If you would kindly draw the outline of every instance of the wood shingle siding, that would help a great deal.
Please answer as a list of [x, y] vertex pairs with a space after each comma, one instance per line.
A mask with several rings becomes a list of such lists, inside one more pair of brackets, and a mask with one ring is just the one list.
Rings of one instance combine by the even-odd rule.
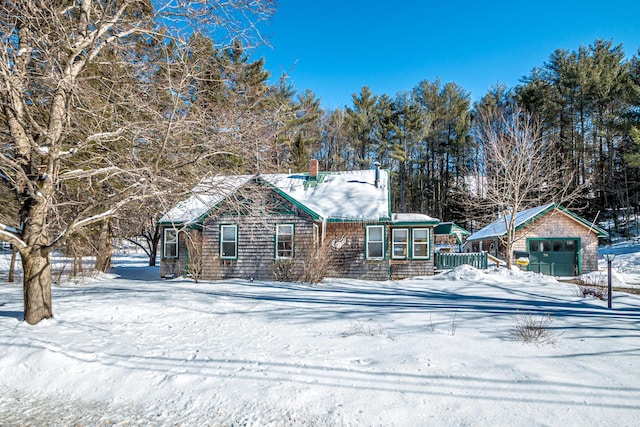
[[526, 252], [528, 250], [527, 245], [527, 239], [536, 238], [546, 238], [579, 239], [580, 243], [580, 250], [582, 273], [592, 272], [598, 270], [598, 238], [596, 232], [588, 228], [561, 212], [557, 211], [549, 215], [541, 218], [530, 225], [516, 232], [516, 237], [518, 240], [514, 243], [513, 250]]
[[[528, 219], [516, 228], [511, 254], [505, 254], [505, 246], [501, 240], [503, 236], [498, 233], [483, 233], [493, 225], [490, 225], [476, 233], [482, 237], [475, 239], [471, 235], [467, 242], [467, 249], [473, 251], [483, 250], [504, 260], [509, 256], [515, 262], [515, 254], [528, 254], [531, 250], [534, 264], [529, 264], [527, 268], [532, 271], [539, 271], [545, 274], [558, 275], [574, 275], [587, 273], [598, 270], [598, 238], [607, 236], [606, 232], [595, 225], [561, 207], [550, 204], [537, 208], [532, 208], [531, 211], [539, 210], [538, 214]], [[541, 243], [545, 249], [539, 249]], [[553, 249], [554, 243], [557, 248]], [[576, 255], [567, 255], [572, 253]]]
[[160, 250], [161, 257], [160, 268], [160, 275], [164, 278], [178, 277], [186, 273], [185, 269], [186, 267], [186, 246], [184, 230], [178, 230], [178, 257], [174, 258], [168, 258], [164, 256], [164, 237], [165, 235], [164, 230], [172, 227], [164, 227], [161, 231], [162, 238]]
[[[161, 275], [175, 277], [186, 274], [186, 266], [201, 265], [196, 277], [203, 280], [215, 280], [233, 278], [264, 280], [319, 280], [327, 276], [374, 280], [382, 280], [434, 273], [433, 228], [439, 221], [426, 215], [415, 213], [393, 214], [390, 209], [390, 173], [376, 166], [375, 170], [306, 173], [298, 174], [274, 174], [204, 178], [194, 189], [191, 196], [176, 205], [158, 221], [165, 228], [171, 224], [178, 224], [185, 230], [202, 233], [192, 256], [188, 256], [189, 245], [185, 245], [184, 230], [179, 236], [178, 258], [161, 258]], [[396, 243], [402, 259], [392, 259], [394, 229], [403, 229], [404, 242]], [[412, 248], [415, 230], [415, 257]], [[425, 231], [430, 232], [427, 243]], [[193, 260], [202, 261], [194, 265]]]
[[[276, 248], [275, 244], [276, 226], [282, 224], [294, 224], [294, 260], [305, 258], [313, 244], [313, 221], [304, 212], [296, 214], [235, 215], [226, 215], [209, 217], [205, 220], [203, 230], [203, 280], [213, 280], [231, 278], [237, 278], [263, 280], [274, 280], [273, 269], [276, 260]], [[237, 225], [238, 229], [238, 251], [236, 259], [221, 259], [220, 254], [220, 228], [222, 224]], [[301, 266], [294, 262], [294, 276], [302, 275]]]
[[[433, 275], [435, 270], [432, 253], [431, 259], [419, 260], [399, 260], [391, 259], [392, 243], [392, 228], [389, 224], [381, 223], [385, 228], [385, 255], [383, 260], [367, 260], [365, 256], [365, 223], [327, 223], [326, 239], [329, 243], [333, 241], [338, 242], [344, 240], [342, 246], [334, 251], [334, 260], [336, 271], [340, 277], [344, 277], [368, 280], [379, 280], [398, 279], [421, 275]], [[430, 236], [433, 236], [433, 228], [429, 227]], [[434, 249], [430, 248], [431, 254]]]

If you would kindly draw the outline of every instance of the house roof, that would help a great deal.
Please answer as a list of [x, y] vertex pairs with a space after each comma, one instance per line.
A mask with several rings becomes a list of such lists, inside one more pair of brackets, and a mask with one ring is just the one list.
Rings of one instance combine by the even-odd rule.
[[444, 222], [435, 227], [434, 232], [437, 235], [455, 235], [460, 236], [472, 234], [469, 231], [458, 225], [452, 222]]
[[270, 186], [279, 194], [309, 213], [315, 219], [331, 221], [391, 221], [389, 181], [388, 171], [380, 170], [379, 186], [375, 186], [375, 175], [376, 171], [372, 169], [340, 172], [322, 172], [315, 178], [310, 178], [308, 173], [298, 174], [273, 174], [229, 176], [218, 176], [203, 179], [193, 190], [189, 198], [177, 204], [160, 219], [160, 223], [177, 223], [186, 225], [199, 223], [208, 212], [252, 179], [260, 180]]
[[[556, 209], [570, 217], [581, 224], [597, 233], [598, 237], [607, 237], [609, 233], [592, 223], [561, 206], [553, 203], [552, 203], [521, 211], [516, 214], [515, 221], [515, 228], [518, 230], [545, 215]], [[500, 218], [468, 237], [466, 241], [475, 241], [489, 239], [497, 237], [501, 237], [507, 234], [506, 225], [510, 220], [511, 216], [507, 216], [504, 218]]]
[[472, 233], [452, 222], [444, 222], [446, 223], [441, 223], [434, 228], [434, 235], [450, 235], [455, 236], [459, 244], [463, 244], [462, 236], [467, 236]]
[[409, 225], [413, 226], [418, 225], [437, 225], [439, 222], [439, 220], [424, 214], [416, 213], [397, 213], [392, 215], [392, 225]]
[[389, 220], [391, 216], [390, 203], [389, 178], [388, 171], [380, 169], [380, 177], [379, 186], [375, 186], [375, 169], [338, 172], [323, 172], [319, 174], [316, 180], [310, 179], [308, 174], [288, 175], [284, 174], [264, 175], [259, 176], [272, 185], [278, 190], [293, 201], [306, 207], [317, 215], [318, 219], [325, 219], [331, 221], [340, 221], [349, 220], [370, 221]]
[[252, 179], [252, 175], [239, 175], [237, 176], [217, 176], [205, 178], [192, 189], [190, 197], [184, 200], [179, 202], [168, 211], [159, 221], [160, 223], [175, 224], [183, 224], [187, 225], [198, 222], [202, 216], [203, 216], [221, 202], [229, 195], [236, 191]]

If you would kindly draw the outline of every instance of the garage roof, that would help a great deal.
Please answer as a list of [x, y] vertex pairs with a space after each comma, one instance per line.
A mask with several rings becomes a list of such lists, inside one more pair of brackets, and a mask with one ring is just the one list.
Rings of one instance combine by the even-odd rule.
[[[518, 212], [515, 217], [516, 231], [556, 209], [570, 217], [581, 224], [597, 233], [598, 237], [608, 237], [608, 233], [604, 230], [593, 223], [581, 217], [561, 206], [553, 203], [544, 205]], [[511, 215], [504, 218], [500, 218], [468, 237], [466, 241], [476, 241], [489, 239], [497, 237], [501, 237], [507, 234], [506, 224], [510, 221]]]

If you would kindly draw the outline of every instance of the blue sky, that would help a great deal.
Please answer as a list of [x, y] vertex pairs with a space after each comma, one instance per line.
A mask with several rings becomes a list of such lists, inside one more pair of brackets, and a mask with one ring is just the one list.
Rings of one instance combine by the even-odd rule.
[[399, 91], [410, 90], [423, 80], [457, 83], [471, 94], [473, 100], [478, 100], [492, 86], [500, 82], [512, 87], [534, 67], [543, 65], [555, 49], [562, 48], [572, 51], [591, 44], [598, 38], [621, 44], [629, 57], [638, 52], [640, 45], [640, 1], [507, 1], [333, 0], [281, 0], [276, 14], [270, 22], [260, 26], [261, 31], [268, 36], [272, 47], [262, 47], [252, 54], [253, 58], [263, 57], [274, 78], [286, 71], [299, 93], [309, 88], [321, 99], [323, 107], [333, 108], [351, 105], [351, 95], [367, 84], [375, 94], [387, 94], [393, 97]]

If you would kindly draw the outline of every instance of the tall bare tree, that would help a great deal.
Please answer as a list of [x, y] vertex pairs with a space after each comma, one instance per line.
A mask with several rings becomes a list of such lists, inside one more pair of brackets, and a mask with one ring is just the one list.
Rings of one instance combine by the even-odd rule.
[[552, 143], [542, 135], [540, 122], [514, 105], [486, 104], [479, 106], [476, 136], [479, 145], [477, 161], [473, 175], [486, 178], [484, 193], [477, 198], [481, 204], [480, 209], [490, 209], [504, 220], [506, 234], [502, 239], [506, 252], [505, 256], [507, 267], [511, 266], [512, 250], [516, 237], [516, 213], [522, 210], [549, 203], [568, 204], [577, 197], [579, 190], [572, 186], [572, 169], [558, 165], [557, 158], [559, 153]]
[[[204, 75], [203, 58], [196, 62], [185, 35], [199, 32], [210, 36], [223, 46], [225, 40], [261, 41], [255, 25], [273, 14], [273, 0], [259, 0], [248, 2], [157, 0], [17, 0], [0, 3], [0, 112], [0, 179], [16, 205], [15, 214], [0, 217], [0, 239], [10, 242], [19, 250], [24, 274], [24, 318], [30, 325], [52, 316], [50, 255], [53, 249], [81, 227], [104, 220], [132, 200], [165, 194], [177, 183], [193, 184], [184, 175], [188, 166], [228, 152], [245, 159], [246, 140], [252, 140], [251, 148], [273, 139], [270, 119], [248, 110], [240, 117], [231, 117], [233, 109], [218, 106], [216, 111], [193, 107], [194, 82], [217, 77]], [[223, 110], [217, 121], [206, 121]], [[259, 149], [251, 152], [259, 161]]]

